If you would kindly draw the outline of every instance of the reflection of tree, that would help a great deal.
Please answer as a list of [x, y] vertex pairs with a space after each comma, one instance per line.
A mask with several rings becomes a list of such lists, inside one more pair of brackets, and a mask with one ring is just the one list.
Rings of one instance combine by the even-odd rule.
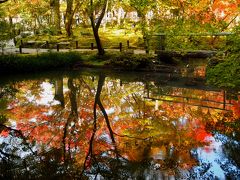
[[[74, 85], [73, 84], [73, 79], [71, 78], [69, 78], [68, 81], [69, 94], [70, 104], [70, 112], [65, 124], [63, 131], [63, 137], [62, 141], [63, 145], [63, 149], [64, 163], [66, 160], [66, 150], [67, 146], [66, 145], [66, 141], [67, 135], [71, 134], [69, 141], [69, 143], [73, 140], [70, 138], [74, 138], [74, 132], [75, 128], [78, 118], [77, 104], [76, 99], [76, 89]], [[69, 158], [71, 158], [70, 151], [70, 143], [69, 145], [68, 143], [68, 148]], [[70, 132], [67, 130], [70, 129]], [[69, 127], [70, 125], [71, 123], [71, 127]]]
[[[21, 167], [32, 167], [31, 172], [27, 172], [32, 177], [37, 174], [44, 174], [42, 177], [48, 174], [56, 175], [59, 171], [63, 177], [78, 178], [88, 178], [91, 174], [111, 179], [144, 178], [147, 173], [151, 177], [163, 177], [163, 173], [167, 175], [173, 174], [177, 177], [177, 172], [183, 170], [187, 171], [197, 164], [190, 150], [207, 144], [206, 137], [212, 136], [207, 130], [219, 130], [214, 123], [221, 122], [220, 110], [209, 110], [205, 108], [164, 101], [153, 101], [145, 98], [144, 84], [140, 82], [125, 83], [120, 85], [118, 80], [113, 80], [100, 74], [98, 81], [93, 82], [91, 77], [83, 76], [61, 80], [55, 84], [55, 92], [51, 86], [50, 99], [48, 104], [39, 103], [44, 88], [34, 81], [26, 84], [23, 82], [15, 85], [20, 90], [16, 95], [17, 99], [9, 95], [6, 108], [3, 112], [8, 112], [9, 117], [16, 120], [16, 129], [21, 131], [27, 142], [34, 151], [35, 155], [26, 147], [26, 152], [30, 155], [23, 158]], [[205, 94], [188, 90], [185, 92], [170, 88], [163, 92], [177, 96], [191, 94], [191, 97], [209, 96]], [[18, 138], [16, 133], [5, 133], [5, 126], [0, 132], [2, 137]], [[56, 94], [61, 94], [65, 106], [55, 102]], [[6, 120], [1, 123], [12, 129], [10, 121]], [[222, 130], [229, 130], [225, 122], [222, 126]], [[233, 116], [229, 114], [226, 118], [227, 122]], [[13, 159], [12, 164], [17, 163], [17, 159]], [[22, 140], [19, 147], [25, 146]], [[234, 129], [230, 129], [229, 134], [234, 132]], [[25, 160], [27, 165], [23, 166]], [[231, 148], [228, 149], [231, 154]]]
[[[93, 125], [94, 123], [92, 135], [89, 143], [89, 149], [84, 162], [82, 174], [83, 176], [83, 173], [86, 168], [86, 163], [92, 160], [93, 159], [97, 163], [96, 158], [93, 152], [93, 147], [94, 139], [97, 129], [97, 106], [99, 107], [104, 117], [112, 142], [113, 145], [115, 150], [115, 153], [117, 153], [116, 146], [116, 144], [113, 131], [111, 127], [109, 119], [105, 109], [102, 103], [100, 98], [101, 96], [102, 87], [103, 87], [105, 79], [105, 76], [101, 75], [99, 77], [97, 89], [95, 97], [95, 100], [93, 110], [94, 118]], [[98, 167], [98, 171], [101, 171], [101, 169], [99, 165], [97, 165]]]
[[55, 96], [54, 98], [59, 101], [62, 107], [63, 107], [65, 106], [64, 101], [63, 86], [63, 79], [61, 78], [56, 80], [55, 81]]

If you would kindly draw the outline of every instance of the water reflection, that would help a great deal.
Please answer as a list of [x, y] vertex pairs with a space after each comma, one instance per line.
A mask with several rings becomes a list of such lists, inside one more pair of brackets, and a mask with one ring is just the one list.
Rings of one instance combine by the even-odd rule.
[[0, 178], [34, 178], [93, 179], [162, 179], [166, 178], [177, 179], [202, 179], [213, 178], [225, 179], [229, 178], [234, 179], [240, 178], [239, 159], [237, 153], [239, 149], [239, 121], [240, 116], [239, 95], [235, 95], [235, 100], [229, 92], [217, 90], [203, 90], [204, 88], [195, 89], [187, 87], [162, 85], [160, 79], [130, 82], [116, 78], [107, 77], [101, 74], [97, 76], [82, 75], [39, 80], [41, 79], [9, 83], [0, 88], [0, 115], [0, 159]]

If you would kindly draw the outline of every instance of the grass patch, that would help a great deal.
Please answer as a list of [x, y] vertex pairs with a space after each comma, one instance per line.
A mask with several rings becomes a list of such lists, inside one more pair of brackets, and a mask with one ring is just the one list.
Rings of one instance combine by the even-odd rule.
[[[44, 33], [32, 36], [21, 38], [23, 41], [23, 43], [27, 43], [29, 41], [40, 41], [44, 42], [48, 41], [49, 44], [52, 49], [56, 43], [63, 42], [70, 42], [70, 47], [73, 48], [76, 46], [75, 41], [78, 41], [78, 44], [79, 48], [89, 48], [90, 50], [91, 44], [93, 42], [95, 47], [96, 46], [95, 39], [91, 28], [77, 27], [79, 28], [75, 28], [73, 34], [75, 35], [72, 37], [67, 37], [65, 33], [64, 33], [60, 35], [50, 35], [46, 33], [44, 35]], [[107, 29], [100, 28], [99, 33], [102, 43], [105, 49], [112, 49], [119, 48], [120, 41], [125, 49], [127, 46], [127, 41], [131, 42], [130, 43], [130, 47], [134, 48], [139, 47], [142, 42], [142, 37], [140, 33], [133, 33], [135, 32], [116, 28], [105, 28]], [[20, 45], [20, 39], [18, 39], [17, 45]]]

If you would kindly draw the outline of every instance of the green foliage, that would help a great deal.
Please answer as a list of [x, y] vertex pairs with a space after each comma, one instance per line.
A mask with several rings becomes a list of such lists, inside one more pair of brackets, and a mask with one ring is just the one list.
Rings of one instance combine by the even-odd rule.
[[238, 55], [232, 55], [232, 56], [227, 58], [229, 59], [219, 64], [212, 68], [208, 68], [207, 71], [207, 82], [210, 84], [212, 84], [220, 87], [233, 88], [239, 89], [240, 87], [240, 56]]
[[81, 56], [80, 54], [76, 52], [60, 53], [55, 53], [49, 52], [51, 53], [46, 53], [38, 55], [16, 55], [0, 56], [0, 72], [3, 73], [7, 73], [28, 72], [32, 72], [36, 71], [49, 70], [57, 68], [62, 68], [60, 67], [68, 68], [72, 67], [76, 62], [81, 61]]
[[47, 34], [52, 36], [53, 35], [58, 35], [58, 29], [57, 28], [53, 26], [49, 26], [49, 27], [44, 28], [42, 31], [43, 34]]
[[240, 38], [239, 31], [240, 33], [240, 28], [238, 25], [234, 31], [235, 33], [229, 37], [227, 43], [226, 51], [229, 54], [225, 57], [225, 61], [222, 62], [218, 64], [214, 67], [209, 67], [207, 70], [207, 79], [209, 84], [218, 85], [216, 86], [231, 88], [240, 89], [240, 52], [239, 54], [240, 48]]
[[[6, 116], [1, 114], [0, 115], [0, 124], [4, 124], [7, 120]], [[1, 127], [0, 129], [0, 133], [2, 131]]]
[[1, 21], [0, 19], [0, 41], [1, 41], [9, 39], [9, 32], [10, 28], [9, 24], [5, 21]]
[[226, 51], [227, 51], [233, 54], [239, 54], [240, 48], [240, 25], [238, 26], [236, 26], [233, 32], [235, 33], [231, 35], [227, 38], [226, 42], [227, 40], [226, 44], [227, 42]]

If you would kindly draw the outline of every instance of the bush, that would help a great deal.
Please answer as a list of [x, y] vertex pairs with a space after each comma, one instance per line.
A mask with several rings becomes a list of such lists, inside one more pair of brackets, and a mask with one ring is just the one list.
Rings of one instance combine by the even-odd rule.
[[154, 57], [146, 56], [147, 55], [141, 56], [143, 55], [125, 54], [120, 54], [120, 55], [115, 57], [110, 60], [109, 65], [114, 66], [112, 67], [117, 67], [126, 70], [134, 70], [150, 68], [152, 67], [152, 61]]

